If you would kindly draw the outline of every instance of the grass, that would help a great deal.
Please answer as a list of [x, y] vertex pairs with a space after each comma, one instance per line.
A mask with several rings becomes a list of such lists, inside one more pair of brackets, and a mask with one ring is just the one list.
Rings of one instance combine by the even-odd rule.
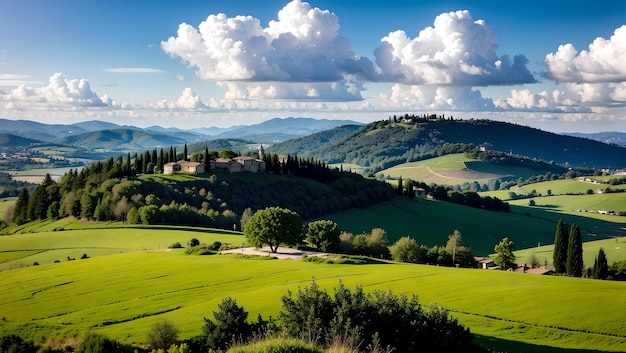
[[467, 182], [478, 181], [482, 183], [488, 182], [489, 180], [507, 177], [515, 178], [522, 177], [527, 177], [542, 173], [532, 169], [515, 166], [505, 166], [492, 164], [466, 157], [464, 154], [452, 154], [421, 161], [401, 164], [377, 173], [395, 179], [401, 177], [428, 183], [434, 183], [442, 185], [460, 185]]
[[622, 318], [626, 305], [626, 283], [558, 277], [547, 277], [497, 271], [470, 270], [406, 264], [376, 265], [346, 265], [313, 263], [289, 260], [252, 261], [244, 258], [226, 255], [208, 256], [187, 256], [182, 252], [141, 251], [0, 272], [0, 311], [5, 318], [0, 323], [0, 331], [18, 333], [34, 339], [79, 337], [87, 332], [101, 333], [128, 343], [143, 343], [151, 325], [162, 319], [169, 319], [181, 329], [181, 339], [198, 335], [203, 324], [203, 317], [208, 317], [222, 299], [229, 295], [250, 312], [250, 317], [276, 315], [280, 306], [279, 298], [289, 290], [308, 285], [313, 277], [318, 284], [329, 289], [337, 285], [339, 280], [351, 287], [362, 285], [366, 291], [377, 289], [418, 294], [422, 305], [434, 303], [449, 308], [454, 316], [482, 337], [490, 337], [541, 346], [549, 353], [551, 347], [620, 351], [626, 342], [626, 323]]
[[3, 198], [1, 199], [0, 200], [0, 219], [4, 219], [4, 216], [8, 208], [12, 205], [14, 205], [17, 198]]
[[493, 247], [505, 236], [513, 240], [518, 249], [535, 247], [539, 244], [551, 244], [554, 240], [554, 234], [558, 220], [562, 219], [569, 224], [576, 222], [581, 228], [584, 241], [588, 241], [625, 235], [626, 218], [610, 216], [606, 219], [596, 219], [582, 216], [582, 214], [562, 214], [547, 208], [532, 208], [513, 205], [510, 213], [487, 211], [439, 201], [417, 198], [413, 200], [398, 199], [382, 205], [335, 214], [327, 217], [339, 224], [341, 229], [357, 234], [370, 231], [374, 228], [382, 228], [387, 231], [390, 244], [403, 236], [410, 236], [420, 243], [428, 246], [445, 245], [448, 236], [456, 229], [461, 231], [465, 244], [471, 247], [475, 255], [487, 255], [493, 252]]
[[[583, 259], [585, 267], [592, 267], [599, 250], [602, 246], [606, 254], [609, 265], [615, 262], [626, 259], [626, 236], [624, 237], [591, 241], [583, 243]], [[554, 248], [553, 245], [547, 245], [538, 247], [521, 250], [514, 252], [519, 263], [526, 262], [530, 263], [529, 260], [533, 254], [542, 265], [545, 259], [548, 263], [548, 267], [552, 268], [553, 252]]]
[[[92, 258], [102, 256], [131, 252], [148, 250], [159, 251], [169, 251], [168, 246], [176, 242], [185, 244], [192, 238], [197, 238], [202, 243], [211, 244], [216, 240], [236, 247], [244, 244], [244, 238], [237, 233], [220, 230], [205, 229], [197, 228], [190, 230], [186, 227], [113, 228], [124, 224], [109, 224], [109, 227], [101, 229], [84, 229], [57, 231], [47, 231], [9, 235], [0, 237], [0, 271], [29, 266], [38, 261], [39, 265], [55, 263], [55, 259], [66, 263], [68, 257], [78, 260], [85, 254]], [[80, 222], [68, 223], [68, 228], [72, 228], [71, 224], [80, 224]], [[131, 231], [133, 236], [128, 236]]]

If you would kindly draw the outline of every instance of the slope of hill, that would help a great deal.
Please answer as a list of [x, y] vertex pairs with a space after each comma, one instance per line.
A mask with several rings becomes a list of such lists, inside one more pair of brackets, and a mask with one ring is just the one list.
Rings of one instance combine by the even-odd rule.
[[180, 145], [185, 143], [185, 140], [166, 134], [132, 129], [117, 129], [115, 130], [105, 130], [90, 132], [64, 137], [56, 141], [58, 143], [94, 149], [101, 149], [121, 151], [144, 149], [149, 149], [161, 146]]
[[486, 184], [492, 189], [498, 189], [494, 186], [495, 180], [516, 180], [520, 177], [526, 178], [536, 175], [542, 175], [547, 173], [560, 174], [567, 172], [566, 168], [541, 162], [507, 156], [509, 160], [503, 161], [499, 159], [495, 162], [488, 160], [481, 160], [469, 158], [464, 154], [451, 154], [421, 161], [400, 164], [377, 173], [383, 177], [396, 179], [400, 177], [407, 178], [429, 184], [434, 183], [441, 185], [461, 185], [465, 183], [477, 182], [481, 185]]
[[[283, 141], [288, 139], [310, 134], [343, 125], [361, 125], [357, 122], [348, 120], [336, 120], [305, 118], [275, 118], [256, 125], [245, 126], [215, 135], [216, 138], [231, 138], [233, 137], [245, 139], [252, 139], [258, 142], [266, 142]], [[258, 140], [262, 138], [265, 140]]]
[[291, 154], [300, 155], [310, 151], [316, 150], [327, 144], [332, 144], [357, 131], [361, 125], [342, 125], [331, 129], [311, 134], [273, 145], [268, 148], [268, 152], [273, 152], [279, 154]]
[[330, 163], [351, 163], [369, 167], [371, 171], [378, 171], [403, 162], [435, 156], [440, 148], [449, 148], [455, 144], [469, 144], [485, 146], [489, 150], [502, 151], [564, 165], [600, 168], [626, 168], [626, 148], [585, 139], [551, 133], [528, 127], [502, 122], [486, 120], [418, 120], [398, 123], [384, 121], [368, 124], [354, 133], [332, 143], [328, 143], [313, 151], [309, 155]]
[[36, 143], [41, 143], [42, 141], [26, 138], [7, 133], [0, 133], [0, 146], [4, 147], [27, 146]]

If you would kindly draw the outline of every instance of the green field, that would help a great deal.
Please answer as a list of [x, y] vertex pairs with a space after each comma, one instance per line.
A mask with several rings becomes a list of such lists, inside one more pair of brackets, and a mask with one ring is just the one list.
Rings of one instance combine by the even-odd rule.
[[16, 198], [3, 198], [1, 199], [0, 200], [0, 219], [4, 220], [4, 216], [6, 211], [10, 206], [15, 204]]
[[[144, 250], [163, 251], [169, 251], [168, 247], [174, 243], [179, 242], [184, 245], [192, 238], [197, 238], [202, 243], [211, 244], [217, 240], [239, 248], [244, 242], [244, 238], [238, 233], [223, 230], [195, 228], [191, 231], [186, 227], [117, 228], [125, 226], [120, 223], [105, 225], [96, 223], [90, 224], [82, 224], [71, 219], [54, 222], [40, 222], [36, 233], [25, 232], [8, 236], [0, 236], [0, 271], [29, 266], [36, 262], [41, 265], [54, 263], [56, 259], [65, 263], [68, 257], [78, 259], [85, 254], [91, 257], [96, 257]], [[53, 231], [48, 229], [58, 229], [63, 225], [71, 230]], [[88, 229], [89, 226], [98, 227], [103, 229]]]
[[400, 177], [420, 181], [428, 184], [433, 183], [441, 185], [462, 185], [463, 183], [477, 181], [481, 183], [486, 183], [490, 180], [508, 177], [514, 178], [525, 177], [523, 178], [542, 173], [532, 169], [515, 166], [505, 166], [487, 163], [466, 157], [464, 154], [451, 154], [420, 161], [401, 164], [377, 173], [389, 178], [396, 179]]
[[[465, 244], [471, 247], [475, 255], [487, 255], [493, 252], [493, 248], [504, 236], [512, 239], [518, 249], [535, 247], [539, 244], [553, 244], [556, 224], [560, 218], [569, 224], [576, 222], [581, 228], [584, 241], [588, 241], [619, 236], [626, 236], [626, 217], [606, 216], [602, 219], [584, 217], [580, 214], [564, 214], [555, 212], [549, 208], [539, 207], [533, 208], [513, 205], [509, 213], [482, 210], [440, 201], [417, 198], [413, 200], [400, 199], [378, 206], [335, 214], [327, 217], [339, 224], [341, 229], [357, 234], [370, 231], [373, 227], [386, 229], [391, 244], [402, 236], [410, 236], [420, 244], [431, 246], [436, 245], [445, 245], [448, 236], [456, 229], [461, 231]], [[529, 204], [526, 199], [524, 204]]]
[[4, 318], [0, 323], [0, 330], [38, 339], [45, 336], [62, 339], [79, 337], [87, 332], [101, 333], [128, 343], [142, 344], [151, 325], [166, 317], [181, 329], [181, 339], [198, 335], [203, 324], [203, 317], [209, 317], [223, 297], [232, 296], [250, 312], [250, 317], [276, 315], [280, 306], [279, 298], [288, 290], [307, 285], [314, 277], [318, 284], [331, 288], [341, 281], [351, 287], [362, 285], [367, 291], [377, 289], [418, 294], [422, 304], [436, 304], [446, 307], [485, 342], [508, 340], [516, 341], [520, 351], [550, 351], [549, 347], [572, 348], [606, 351], [620, 351], [626, 343], [626, 323], [622, 317], [626, 307], [626, 283], [557, 277], [547, 277], [505, 272], [447, 268], [432, 266], [402, 264], [356, 265], [329, 265], [290, 260], [255, 260], [233, 255], [187, 256], [180, 252], [160, 252], [152, 250], [120, 254], [0, 272], [0, 310]]
[[[606, 239], [587, 242], [583, 243], [583, 259], [585, 267], [593, 267], [594, 261], [601, 247], [604, 249], [609, 265], [613, 263], [626, 259], [626, 237], [620, 237], [618, 238]], [[515, 251], [518, 263], [528, 262], [533, 254], [539, 261], [542, 265], [546, 259], [547, 260], [549, 268], [553, 268], [552, 264], [554, 247], [550, 245]]]

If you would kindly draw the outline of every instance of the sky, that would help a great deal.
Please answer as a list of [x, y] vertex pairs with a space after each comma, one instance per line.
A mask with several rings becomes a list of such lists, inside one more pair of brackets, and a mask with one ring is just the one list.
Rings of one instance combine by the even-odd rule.
[[626, 1], [610, 0], [580, 1], [467, 1], [401, 0], [373, 1], [177, 0], [90, 0], [0, 0], [0, 117], [66, 124], [91, 120], [107, 121], [122, 125], [175, 127], [184, 128], [254, 124], [276, 117], [307, 117], [372, 122], [397, 114], [435, 113], [462, 119], [483, 118], [510, 122], [559, 133], [574, 132], [626, 131]]

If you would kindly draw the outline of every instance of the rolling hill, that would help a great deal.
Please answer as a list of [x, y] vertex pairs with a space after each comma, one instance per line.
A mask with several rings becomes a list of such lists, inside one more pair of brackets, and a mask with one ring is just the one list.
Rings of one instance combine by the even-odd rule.
[[188, 141], [166, 134], [132, 129], [118, 129], [114, 130], [103, 130], [78, 134], [64, 137], [56, 141], [57, 143], [94, 149], [100, 149], [122, 151], [132, 150], [151, 149], [160, 146], [167, 147], [171, 145], [181, 145]]
[[[363, 126], [357, 131], [333, 142], [325, 144], [314, 150], [309, 151], [306, 155], [331, 163], [349, 163], [356, 164], [369, 168], [372, 173], [402, 163], [437, 156], [443, 150], [452, 148], [455, 144], [481, 146], [489, 150], [500, 151], [563, 165], [596, 168], [626, 168], [626, 148], [587, 139], [556, 134], [528, 127], [490, 120], [436, 120], [416, 119], [398, 122], [380, 121]], [[298, 148], [297, 143], [307, 144], [306, 140], [301, 138], [296, 141], [289, 141], [292, 150]], [[282, 145], [277, 145], [275, 149], [280, 149]]]
[[37, 143], [41, 143], [42, 141], [26, 138], [7, 133], [0, 133], [0, 146], [5, 147], [26, 146], [31, 145]]

